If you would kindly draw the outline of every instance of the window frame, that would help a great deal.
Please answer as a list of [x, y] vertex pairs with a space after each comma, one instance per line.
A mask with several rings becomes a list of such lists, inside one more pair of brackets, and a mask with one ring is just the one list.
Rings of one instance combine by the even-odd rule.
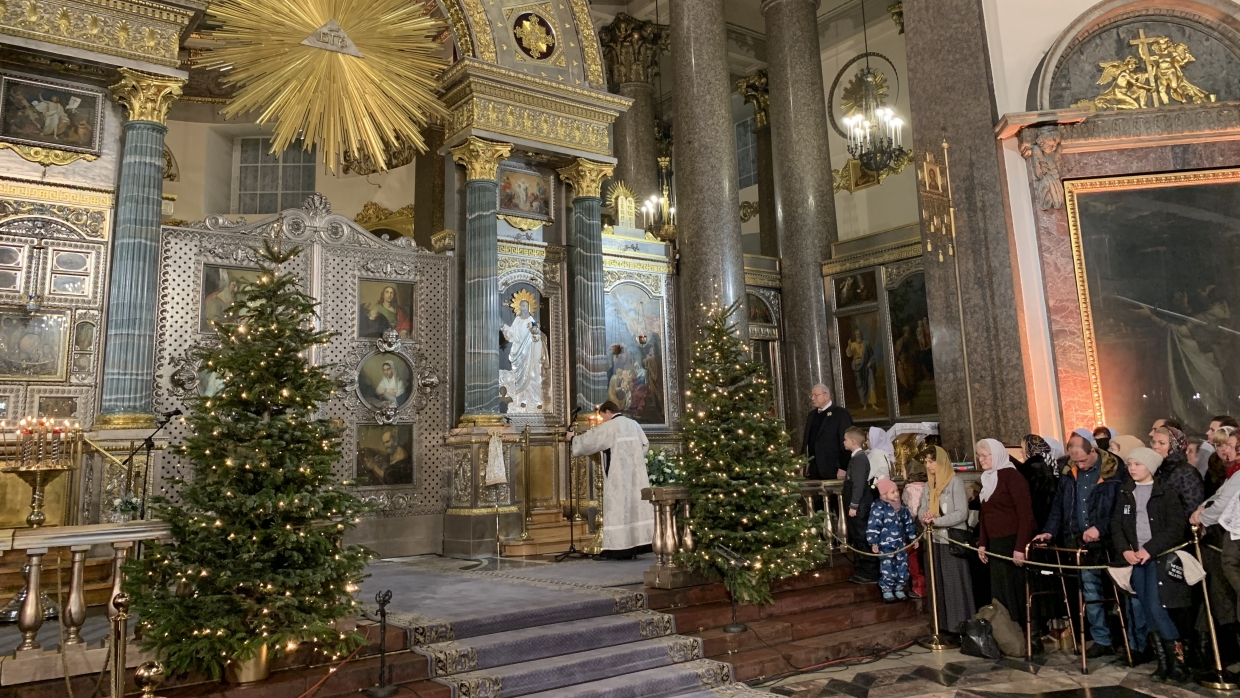
[[[242, 213], [240, 204], [241, 188], [242, 152], [243, 142], [248, 139], [254, 139], [270, 141], [270, 134], [234, 136], [233, 140], [232, 161], [230, 181], [230, 200], [229, 209], [231, 215], [246, 215], [265, 216], [275, 214], [290, 207], [278, 204], [275, 211], [251, 212]], [[297, 205], [307, 196], [317, 191], [319, 174], [316, 149], [311, 148], [311, 162], [295, 163], [300, 168], [312, 163], [315, 170], [313, 186], [308, 193], [304, 187], [304, 178], [301, 187], [295, 192], [301, 195]], [[277, 159], [276, 163], [279, 167], [279, 185], [275, 193], [279, 201], [287, 193], [293, 192], [283, 188], [284, 167], [293, 163], [284, 163], [284, 154], [290, 151], [301, 149], [299, 141], [285, 150]], [[260, 194], [273, 192], [263, 192], [260, 187], [259, 192], [244, 192]]]

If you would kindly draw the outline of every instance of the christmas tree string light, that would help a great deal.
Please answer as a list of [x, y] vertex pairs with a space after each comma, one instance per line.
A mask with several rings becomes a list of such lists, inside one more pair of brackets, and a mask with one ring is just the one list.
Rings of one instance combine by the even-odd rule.
[[359, 546], [342, 546], [343, 534], [357, 523], [365, 506], [348, 488], [334, 485], [331, 466], [340, 459], [339, 430], [313, 412], [339, 388], [323, 368], [310, 365], [304, 355], [310, 347], [327, 343], [332, 335], [314, 328], [315, 300], [301, 291], [296, 277], [278, 270], [300, 252], [265, 240], [258, 282], [245, 286], [225, 316], [237, 320], [217, 323], [219, 346], [200, 350], [195, 358], [225, 379], [212, 397], [189, 397], [191, 434], [179, 450], [192, 467], [192, 477], [174, 481], [180, 486], [179, 501], [155, 497], [153, 515], [171, 525], [173, 541], [152, 543], [143, 559], [127, 562], [125, 588], [142, 625], [142, 648], [158, 653], [172, 674], [193, 671], [219, 679], [229, 661], [252, 658], [265, 644], [276, 655], [310, 641], [325, 655], [347, 653], [364, 642], [360, 633], [341, 633], [333, 623], [356, 612], [357, 601], [349, 593], [359, 587], [371, 552]]
[[[776, 415], [764, 364], [753, 359], [747, 346], [738, 337], [732, 319], [740, 303], [724, 308], [714, 303], [691, 351], [692, 360], [685, 391], [687, 420], [684, 431], [683, 475], [693, 504], [690, 524], [700, 541], [695, 552], [677, 554], [677, 563], [694, 570], [718, 572], [735, 601], [748, 604], [771, 603], [770, 582], [812, 569], [827, 556], [815, 522], [801, 508], [800, 489], [796, 482], [805, 462], [787, 446], [787, 431]], [[728, 550], [729, 557], [717, 553], [720, 548]]]

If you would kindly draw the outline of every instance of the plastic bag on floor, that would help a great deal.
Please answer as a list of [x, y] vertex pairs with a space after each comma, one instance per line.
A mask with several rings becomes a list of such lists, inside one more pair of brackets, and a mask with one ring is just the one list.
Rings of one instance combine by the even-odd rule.
[[1002, 658], [1002, 653], [993, 635], [991, 623], [987, 620], [979, 618], [974, 618], [962, 622], [959, 627], [960, 643], [960, 652], [966, 655], [994, 660]]
[[1026, 642], [1024, 633], [1020, 625], [1014, 621], [1006, 608], [1000, 603], [992, 600], [992, 603], [979, 609], [974, 618], [989, 620], [991, 626], [992, 636], [1003, 654], [1012, 657], [1024, 657], [1026, 652]]

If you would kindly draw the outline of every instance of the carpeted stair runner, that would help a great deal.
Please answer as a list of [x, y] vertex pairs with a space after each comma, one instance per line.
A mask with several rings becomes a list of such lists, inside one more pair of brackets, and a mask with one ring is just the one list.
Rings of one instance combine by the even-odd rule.
[[731, 667], [727, 664], [707, 659], [702, 659], [610, 678], [598, 681], [528, 695], [526, 698], [747, 698], [761, 695], [770, 698], [771, 694], [753, 690], [742, 684], [731, 683], [732, 677]]

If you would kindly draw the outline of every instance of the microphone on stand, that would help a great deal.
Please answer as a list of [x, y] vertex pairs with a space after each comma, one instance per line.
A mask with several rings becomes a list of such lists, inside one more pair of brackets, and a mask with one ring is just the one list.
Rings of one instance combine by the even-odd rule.
[[182, 415], [184, 412], [180, 409], [176, 409], [174, 410], [161, 413], [164, 418], [169, 418]]

